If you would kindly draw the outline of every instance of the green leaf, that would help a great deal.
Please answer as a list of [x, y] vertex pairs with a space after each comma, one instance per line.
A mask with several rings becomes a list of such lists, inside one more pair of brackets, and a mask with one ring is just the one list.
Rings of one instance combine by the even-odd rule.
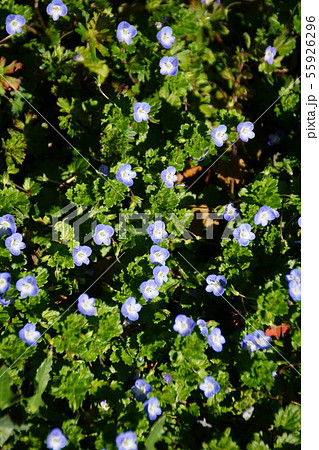
[[289, 404], [285, 409], [281, 408], [276, 415], [275, 418], [274, 424], [277, 429], [282, 429], [287, 430], [292, 432], [299, 431], [301, 427], [301, 409], [299, 405], [293, 404]]
[[2, 410], [10, 406], [15, 395], [12, 392], [10, 388], [11, 383], [11, 379], [9, 374], [5, 365], [3, 365], [0, 369], [0, 409]]
[[50, 373], [52, 366], [52, 352], [50, 352], [48, 358], [44, 360], [38, 369], [35, 380], [37, 385], [36, 388], [36, 393], [32, 397], [27, 400], [27, 408], [28, 412], [32, 414], [36, 413], [41, 406], [43, 406], [42, 395], [46, 388], [50, 378]]
[[158, 419], [151, 429], [150, 433], [145, 442], [145, 449], [148, 450], [156, 450], [155, 444], [159, 441], [161, 437], [164, 432], [164, 426], [166, 418], [166, 417], [165, 413], [164, 415]]
[[0, 446], [4, 445], [8, 438], [12, 435], [12, 431], [14, 430], [15, 426], [15, 425], [8, 414], [0, 419]]

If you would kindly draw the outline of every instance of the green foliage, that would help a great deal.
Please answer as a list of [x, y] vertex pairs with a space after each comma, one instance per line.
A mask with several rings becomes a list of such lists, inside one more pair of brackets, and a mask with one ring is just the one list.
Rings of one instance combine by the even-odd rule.
[[[11, 302], [0, 306], [0, 446], [4, 449], [41, 449], [50, 430], [58, 426], [68, 438], [68, 449], [115, 449], [116, 434], [130, 430], [136, 433], [139, 449], [240, 449], [255, 450], [300, 448], [300, 302], [291, 300], [285, 275], [300, 266], [300, 229], [296, 223], [300, 215], [300, 84], [297, 60], [301, 26], [300, 5], [290, 0], [233, 2], [226, 0], [212, 2], [163, 0], [110, 1], [64, 0], [69, 13], [55, 21], [45, 13], [49, 1], [29, 2], [1, 0], [0, 13], [2, 27], [0, 69], [0, 116], [3, 131], [0, 150], [0, 216], [11, 213], [27, 247], [18, 256], [12, 255], [4, 243], [7, 236], [0, 237], [0, 272], [11, 273], [11, 287], [3, 296]], [[164, 220], [169, 237], [158, 244], [170, 251], [168, 281], [158, 288], [160, 294], [149, 302], [142, 297], [139, 284], [153, 277], [149, 254], [152, 242], [145, 229], [156, 220]], [[214, 351], [196, 325], [191, 335], [182, 337], [172, 329], [177, 314], [205, 320], [210, 332], [218, 326], [226, 340], [221, 352]], [[158, 398], [163, 414], [151, 422], [130, 389], [138, 377], [152, 384], [152, 396]], [[239, 346], [246, 333], [279, 327], [286, 323], [288, 331], [273, 339], [270, 348], [249, 353]], [[30, 274], [35, 277], [40, 290], [38, 296], [21, 298], [16, 286], [17, 280]], [[210, 274], [224, 275], [228, 281], [224, 295], [218, 297], [205, 291], [205, 278]], [[27, 19], [22, 33], [5, 38], [5, 21], [7, 14], [21, 14]], [[113, 226], [115, 231], [109, 246], [95, 244], [91, 236], [97, 223]], [[240, 246], [231, 233], [241, 223], [249, 223], [256, 236], [247, 247]], [[130, 46], [116, 39], [116, 28], [121, 21], [127, 21], [139, 31]], [[126, 321], [120, 310], [127, 297], [134, 297], [142, 307], [137, 321]], [[30, 321], [42, 335], [36, 346], [29, 346], [18, 337], [19, 330]], [[253, 223], [258, 209], [266, 204], [281, 215], [264, 227]], [[76, 245], [88, 245], [92, 250], [89, 265], [75, 266], [71, 252]], [[168, 55], [179, 59], [179, 70], [176, 76], [160, 75], [159, 60]], [[96, 315], [88, 317], [77, 310], [78, 298], [83, 292], [95, 299]], [[163, 25], [172, 27], [176, 40], [170, 49], [164, 49], [155, 37]], [[123, 164], [129, 164], [137, 174], [131, 187], [117, 181], [116, 173]], [[255, 138], [245, 143], [238, 139], [237, 124], [246, 121], [254, 122]], [[133, 119], [133, 104], [144, 101], [150, 104], [149, 120], [138, 123]], [[206, 376], [213, 376], [221, 390], [210, 399], [198, 388]], [[210, 136], [211, 129], [225, 123], [228, 137], [223, 146], [217, 148]], [[174, 166], [179, 177], [173, 188], [166, 187], [160, 173], [169, 166]], [[222, 213], [231, 201], [241, 214], [232, 222], [208, 214]], [[266, 47], [275, 45], [277, 52], [273, 65], [263, 60]], [[284, 131], [283, 139], [271, 146], [267, 143], [276, 130]], [[108, 165], [109, 175], [100, 174], [101, 165]], [[162, 375], [169, 373], [173, 380], [166, 385]], [[251, 419], [241, 415], [253, 406]]]

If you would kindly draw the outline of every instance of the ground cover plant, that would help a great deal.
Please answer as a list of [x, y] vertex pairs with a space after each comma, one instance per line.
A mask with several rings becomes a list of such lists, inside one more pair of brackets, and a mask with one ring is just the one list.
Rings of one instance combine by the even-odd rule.
[[299, 73], [300, 3], [292, 0], [218, 1], [211, 0], [81, 1], [72, 0], [34, 1], [2, 0], [0, 6], [0, 121], [1, 125], [0, 192], [0, 445], [2, 449], [228, 449], [291, 449], [300, 447], [300, 251], [301, 229], [300, 206], [300, 88]]

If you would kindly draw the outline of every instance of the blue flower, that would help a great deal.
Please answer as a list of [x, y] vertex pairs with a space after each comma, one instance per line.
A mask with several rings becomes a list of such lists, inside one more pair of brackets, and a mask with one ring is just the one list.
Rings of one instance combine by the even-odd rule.
[[162, 376], [165, 383], [165, 384], [169, 384], [171, 383], [173, 379], [171, 375], [168, 373], [163, 373]]
[[114, 235], [114, 229], [113, 227], [108, 225], [98, 224], [95, 228], [93, 238], [93, 242], [94, 240], [95, 244], [99, 245], [103, 244], [108, 246], [112, 243], [110, 238]]
[[160, 44], [166, 49], [170, 49], [175, 41], [176, 40], [174, 36], [172, 34], [173, 32], [171, 27], [167, 26], [165, 26], [157, 33], [156, 37]]
[[21, 340], [25, 342], [29, 345], [31, 346], [35, 346], [37, 344], [37, 340], [40, 338], [41, 334], [38, 330], [37, 332], [35, 325], [32, 323], [28, 323], [19, 331], [18, 335]]
[[275, 210], [267, 206], [262, 206], [258, 211], [254, 217], [254, 224], [257, 225], [261, 224], [262, 226], [266, 226], [268, 225], [268, 221], [271, 221], [280, 216], [280, 214]]
[[165, 56], [160, 60], [159, 65], [161, 69], [160, 68], [160, 73], [163, 75], [175, 76], [178, 72], [178, 66], [179, 62], [177, 58], [175, 57], [171, 57]]
[[152, 386], [148, 383], [142, 379], [138, 379], [135, 381], [135, 385], [131, 388], [131, 390], [137, 400], [145, 400], [147, 396], [152, 390]]
[[163, 221], [160, 220], [156, 221], [147, 227], [147, 231], [153, 242], [158, 244], [162, 242], [163, 238], [167, 238], [168, 234], [165, 230], [165, 224]]
[[254, 339], [255, 337], [255, 342], [260, 350], [265, 350], [270, 348], [271, 346], [270, 341], [273, 339], [269, 336], [265, 335], [265, 333], [261, 330], [255, 330], [253, 333]]
[[169, 269], [167, 266], [163, 265], [162, 266], [158, 266], [153, 269], [153, 274], [155, 282], [158, 286], [162, 286], [163, 284], [163, 283], [168, 281], [168, 277]]
[[126, 431], [121, 433], [117, 435], [116, 440], [117, 449], [120, 450], [137, 450], [138, 448], [136, 441], [137, 438], [134, 432], [130, 431]]
[[201, 3], [205, 3], [207, 6], [215, 1], [218, 1], [216, 2], [220, 5], [221, 0], [201, 0]]
[[134, 38], [137, 34], [137, 29], [132, 25], [125, 21], [123, 21], [119, 23], [116, 34], [117, 38], [120, 42], [124, 42], [128, 45], [132, 45], [132, 38]]
[[221, 352], [223, 348], [223, 343], [224, 345], [226, 341], [224, 337], [222, 336], [221, 331], [218, 327], [215, 327], [211, 332], [207, 338], [207, 340], [208, 344], [212, 347], [214, 351], [219, 352]]
[[7, 235], [9, 236], [15, 233], [16, 233], [17, 227], [16, 227], [14, 218], [11, 214], [7, 214], [5, 215], [0, 217], [0, 237]]
[[26, 248], [26, 244], [22, 241], [23, 237], [20, 233], [15, 233], [5, 239], [5, 245], [9, 251], [12, 255], [16, 256], [20, 255], [21, 250], [25, 248]]
[[171, 166], [169, 166], [169, 167], [161, 172], [161, 178], [164, 182], [165, 184], [168, 188], [172, 188], [174, 186], [174, 182], [177, 181], [176, 171], [175, 167]]
[[217, 147], [222, 147], [225, 140], [226, 141], [228, 139], [228, 135], [226, 134], [227, 128], [225, 125], [221, 125], [219, 126], [214, 128], [211, 132], [211, 137]]
[[277, 130], [275, 133], [271, 134], [268, 135], [268, 139], [269, 139], [267, 143], [270, 147], [271, 146], [278, 144], [281, 140], [283, 140], [285, 136], [285, 133], [281, 130]]
[[60, 16], [64, 16], [67, 14], [68, 10], [61, 0], [52, 0], [52, 2], [47, 6], [46, 11], [48, 15], [51, 15], [53, 20], [56, 21], [58, 20]]
[[16, 288], [20, 293], [20, 298], [23, 299], [29, 296], [34, 297], [38, 295], [39, 289], [37, 283], [36, 278], [30, 275], [20, 279], [16, 282]]
[[146, 301], [149, 301], [154, 298], [158, 296], [159, 294], [158, 290], [158, 286], [153, 279], [151, 279], [141, 283], [140, 287], [140, 291]]
[[24, 26], [26, 22], [24, 17], [21, 15], [17, 15], [11, 14], [6, 17], [6, 30], [9, 35], [11, 35], [16, 34], [14, 33], [21, 34], [22, 32], [22, 26]]
[[239, 226], [240, 227], [235, 228], [233, 232], [233, 236], [237, 239], [238, 243], [242, 246], [248, 246], [250, 241], [255, 239], [255, 234], [251, 231], [251, 227], [248, 223], [244, 223]]
[[297, 222], [298, 225], [301, 229], [301, 216], [300, 216]]
[[101, 165], [100, 170], [99, 168], [99, 173], [104, 176], [108, 176], [110, 174], [109, 167], [106, 165]]
[[88, 265], [90, 263], [89, 256], [91, 255], [92, 251], [91, 247], [85, 246], [75, 246], [72, 252], [73, 260], [76, 266], [80, 266], [84, 264]]
[[129, 187], [133, 185], [133, 178], [135, 178], [137, 174], [133, 171], [131, 169], [131, 165], [129, 164], [123, 164], [120, 169], [117, 171], [116, 176], [117, 181], [118, 181]]
[[159, 400], [155, 397], [150, 397], [143, 405], [144, 411], [146, 412], [149, 419], [150, 420], [156, 420], [158, 416], [162, 414], [162, 410], [159, 406]]
[[254, 406], [253, 406], [249, 408], [242, 413], [242, 417], [246, 420], [249, 420], [252, 415], [254, 410]]
[[7, 299], [3, 297], [0, 294], [0, 304], [4, 306], [8, 306], [11, 302], [10, 299]]
[[47, 437], [46, 444], [48, 449], [56, 450], [60, 450], [66, 446], [68, 442], [66, 437], [63, 433], [60, 428], [54, 428], [49, 434]]
[[133, 297], [128, 297], [123, 305], [122, 304], [121, 310], [121, 314], [125, 317], [129, 319], [131, 321], [135, 321], [139, 319], [139, 315], [138, 313], [141, 309], [141, 305], [138, 303], [136, 303], [136, 299]]
[[165, 264], [166, 259], [170, 256], [170, 252], [168, 250], [157, 245], [153, 245], [150, 249], [150, 262], [154, 264], [166, 265]]
[[227, 280], [224, 276], [211, 274], [206, 277], [206, 282], [209, 284], [205, 287], [206, 292], [212, 292], [216, 296], [222, 296], [225, 290], [227, 284]]
[[186, 316], [186, 315], [181, 314], [176, 316], [174, 326], [173, 324], [173, 329], [182, 336], [185, 337], [191, 334], [195, 326], [195, 321], [192, 319]]
[[301, 271], [298, 269], [292, 269], [289, 274], [285, 276], [286, 280], [289, 282], [294, 281], [298, 283], [301, 283]]
[[78, 298], [78, 310], [81, 314], [91, 316], [96, 315], [96, 309], [94, 306], [95, 302], [95, 298], [89, 298], [88, 294], [82, 293]]
[[237, 208], [236, 209], [232, 203], [229, 203], [225, 208], [225, 209], [223, 212], [223, 216], [226, 221], [231, 221], [235, 219], [239, 214], [239, 212]]
[[301, 283], [299, 283], [295, 281], [290, 281], [288, 287], [289, 294], [292, 299], [296, 301], [296, 300], [299, 301], [301, 300]]
[[206, 398], [210, 398], [212, 397], [220, 391], [220, 385], [215, 380], [212, 376], [207, 376], [204, 378], [204, 382], [199, 385], [199, 388], [203, 391]]
[[148, 121], [149, 117], [148, 113], [149, 113], [151, 108], [148, 102], [136, 102], [133, 106], [133, 116], [135, 121], [139, 123], [140, 122], [144, 120], [144, 121]]
[[250, 354], [254, 352], [259, 349], [258, 345], [257, 345], [255, 336], [252, 334], [246, 334], [244, 338], [241, 342], [240, 344], [243, 349], [248, 351], [249, 353]]
[[201, 334], [205, 336], [209, 335], [208, 334], [208, 329], [206, 323], [203, 319], [198, 319], [197, 322], [196, 322], [200, 329]]
[[237, 131], [239, 134], [239, 138], [244, 142], [248, 142], [248, 140], [253, 138], [255, 137], [255, 133], [252, 131], [254, 128], [254, 124], [250, 122], [242, 122], [244, 123], [240, 123], [237, 127]]
[[276, 53], [277, 52], [275, 47], [268, 46], [265, 51], [264, 59], [269, 65], [273, 64]]
[[10, 273], [6, 272], [2, 272], [1, 274], [0, 272], [0, 294], [4, 294], [5, 293], [10, 289], [10, 285], [11, 277]]

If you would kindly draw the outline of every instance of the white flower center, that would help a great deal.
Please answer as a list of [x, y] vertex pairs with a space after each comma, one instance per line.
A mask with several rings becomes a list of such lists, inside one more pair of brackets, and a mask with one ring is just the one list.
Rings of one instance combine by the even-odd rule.
[[247, 230], [241, 230], [240, 234], [240, 238], [245, 240], [249, 240], [250, 234], [251, 233]]
[[173, 67], [173, 66], [171, 62], [167, 62], [164, 64], [166, 69], [168, 70], [166, 71], [171, 71]]
[[25, 334], [25, 338], [30, 341], [35, 341], [35, 337], [36, 331], [33, 331], [29, 330], [31, 331], [26, 331]]
[[4, 220], [0, 225], [1, 228], [5, 229], [9, 228], [10, 225], [9, 222]]
[[86, 259], [86, 255], [83, 251], [79, 251], [77, 254], [78, 259], [82, 260], [82, 261]]

